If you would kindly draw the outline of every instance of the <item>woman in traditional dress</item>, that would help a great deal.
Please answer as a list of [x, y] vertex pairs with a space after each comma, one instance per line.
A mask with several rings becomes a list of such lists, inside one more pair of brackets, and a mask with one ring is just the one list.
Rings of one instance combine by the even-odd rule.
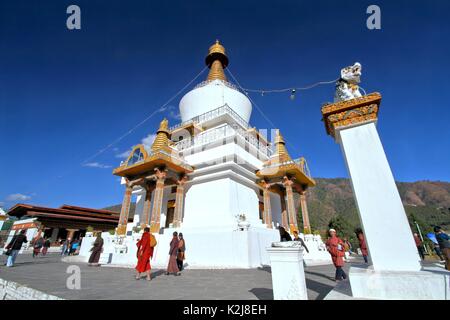
[[41, 249], [43, 246], [44, 242], [43, 238], [39, 235], [34, 239], [33, 244], [33, 252], [32, 257], [34, 258], [38, 256], [41, 251]]
[[100, 232], [97, 232], [97, 237], [93, 244], [93, 246], [91, 249], [91, 254], [88, 263], [89, 266], [99, 266], [99, 262], [100, 256], [103, 250], [103, 247], [104, 241], [102, 237]]
[[42, 254], [44, 257], [47, 253], [49, 248], [50, 248], [51, 244], [50, 240], [47, 238], [45, 238], [45, 239], [42, 250]]
[[348, 278], [345, 272], [342, 268], [344, 266], [344, 262], [343, 258], [345, 255], [344, 247], [344, 243], [336, 234], [336, 229], [330, 229], [329, 232], [330, 238], [327, 240], [326, 245], [327, 249], [331, 256], [333, 263], [336, 268], [335, 280], [338, 281]]
[[182, 271], [185, 257], [185, 252], [186, 248], [185, 245], [185, 241], [182, 233], [180, 231], [179, 236], [178, 252], [177, 257], [177, 264], [179, 271]]
[[173, 238], [170, 243], [169, 258], [169, 263], [167, 269], [166, 275], [168, 275], [172, 273], [175, 275], [180, 275], [177, 263], [177, 259], [178, 249], [179, 244], [178, 233], [175, 231], [173, 234]]
[[145, 272], [147, 276], [147, 280], [150, 281], [151, 279], [151, 269], [150, 260], [153, 255], [154, 248], [151, 245], [151, 238], [154, 236], [150, 234], [150, 228], [146, 227], [143, 232], [142, 237], [137, 244], [138, 249], [137, 250], [137, 256], [138, 262], [135, 269], [137, 270], [136, 279], [137, 280], [141, 279], [140, 274]]

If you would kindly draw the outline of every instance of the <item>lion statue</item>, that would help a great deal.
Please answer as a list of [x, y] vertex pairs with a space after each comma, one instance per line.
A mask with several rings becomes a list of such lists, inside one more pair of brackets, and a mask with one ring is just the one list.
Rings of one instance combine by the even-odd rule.
[[361, 97], [362, 96], [359, 90], [359, 86], [362, 67], [360, 63], [356, 62], [353, 66], [349, 66], [341, 69], [341, 78], [337, 81], [334, 99], [334, 102], [349, 100], [355, 98]]

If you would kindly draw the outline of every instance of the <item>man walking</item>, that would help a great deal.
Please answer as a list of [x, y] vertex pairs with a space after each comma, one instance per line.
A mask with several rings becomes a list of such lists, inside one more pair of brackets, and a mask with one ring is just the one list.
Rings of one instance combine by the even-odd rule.
[[336, 282], [347, 278], [345, 271], [341, 268], [344, 266], [344, 262], [343, 258], [345, 254], [343, 241], [336, 235], [336, 229], [330, 229], [329, 234], [330, 236], [326, 243], [326, 247], [332, 258], [333, 263], [336, 269], [335, 278]]
[[18, 254], [23, 244], [23, 243], [27, 243], [28, 241], [25, 234], [27, 230], [23, 229], [22, 229], [18, 235], [14, 235], [10, 243], [8, 244], [6, 248], [8, 257], [6, 266], [9, 267], [13, 267]]
[[297, 230], [295, 230], [293, 231], [294, 237], [293, 241], [299, 241], [302, 247], [304, 247], [307, 252], [308, 254], [309, 252], [309, 251], [305, 243], [302, 238], [299, 237], [299, 234]]
[[417, 233], [414, 233], [413, 236], [414, 236], [414, 240], [420, 256], [423, 261], [425, 258], [424, 254], [424, 250], [422, 242]]
[[70, 248], [71, 239], [69, 238], [68, 238], [65, 240], [64, 241], [62, 245], [61, 256], [67, 255], [66, 254], [66, 252], [67, 254]]
[[449, 235], [444, 232], [440, 226], [435, 226], [434, 229], [435, 235], [440, 248], [444, 257], [445, 261], [445, 268], [450, 271], [450, 239]]
[[363, 230], [358, 230], [357, 235], [359, 241], [359, 245], [362, 253], [363, 258], [366, 264], [368, 263], [368, 250], [364, 235], [362, 231]]

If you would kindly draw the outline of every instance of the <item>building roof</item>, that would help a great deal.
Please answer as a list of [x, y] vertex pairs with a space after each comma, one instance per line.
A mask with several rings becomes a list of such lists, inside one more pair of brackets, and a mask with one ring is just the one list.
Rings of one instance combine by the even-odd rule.
[[64, 205], [59, 208], [52, 208], [26, 204], [17, 204], [6, 213], [10, 216], [21, 218], [25, 216], [30, 217], [36, 217], [41, 220], [63, 221], [68, 222], [72, 221], [75, 223], [94, 223], [97, 225], [114, 226], [118, 224], [119, 216], [116, 212], [68, 205]]

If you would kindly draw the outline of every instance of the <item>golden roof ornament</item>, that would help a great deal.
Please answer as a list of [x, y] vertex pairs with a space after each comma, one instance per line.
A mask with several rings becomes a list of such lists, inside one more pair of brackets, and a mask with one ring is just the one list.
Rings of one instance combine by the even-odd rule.
[[227, 66], [229, 62], [225, 52], [225, 48], [220, 44], [219, 40], [216, 40], [216, 43], [209, 48], [209, 52], [205, 60], [206, 65], [211, 69], [208, 75], [207, 80], [214, 80], [218, 79], [224, 81], [228, 81], [224, 73], [224, 70]]
[[279, 160], [281, 162], [291, 160], [291, 158], [287, 151], [285, 144], [284, 138], [282, 136], [279, 129], [278, 131], [277, 129], [275, 140], [274, 142], [275, 146], [275, 155]]
[[165, 117], [161, 122], [155, 139], [151, 147], [152, 151], [156, 151], [165, 148], [167, 148], [169, 144], [169, 136], [168, 121]]

